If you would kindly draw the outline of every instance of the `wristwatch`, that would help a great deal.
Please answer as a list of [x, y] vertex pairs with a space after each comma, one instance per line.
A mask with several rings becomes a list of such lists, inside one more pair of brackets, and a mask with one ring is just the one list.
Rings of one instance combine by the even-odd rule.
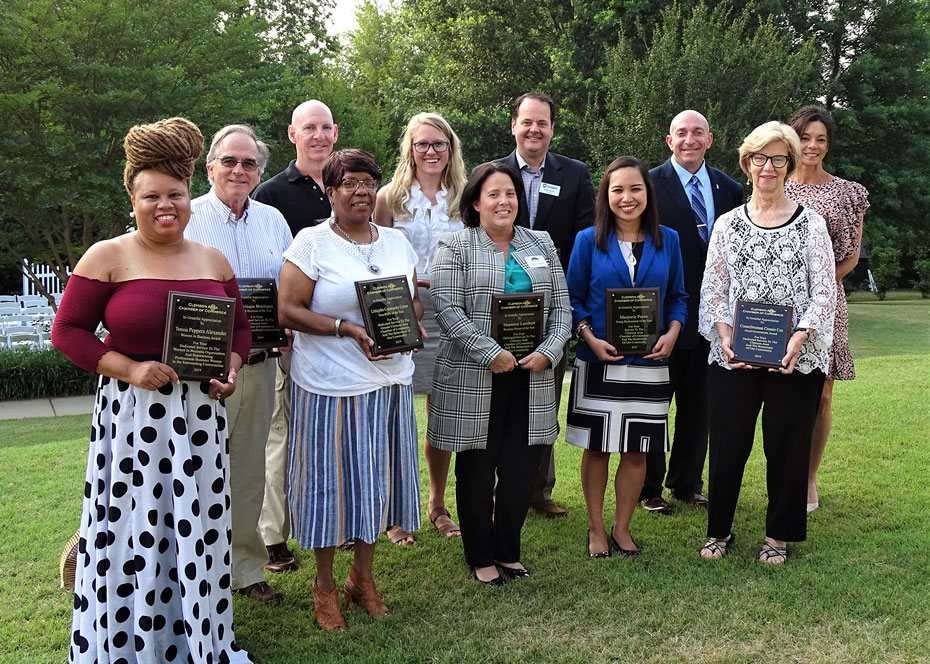
[[806, 340], [809, 339], [813, 331], [809, 328], [796, 327], [793, 331], [792, 333], [801, 332], [805, 333], [806, 335]]
[[575, 334], [576, 338], [581, 338], [581, 332], [585, 329], [593, 329], [591, 325], [587, 323], [581, 323], [576, 327]]

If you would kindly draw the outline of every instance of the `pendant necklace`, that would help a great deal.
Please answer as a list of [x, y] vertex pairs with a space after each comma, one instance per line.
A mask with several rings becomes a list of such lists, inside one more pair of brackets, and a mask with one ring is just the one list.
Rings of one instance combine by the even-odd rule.
[[636, 265], [637, 261], [632, 249], [632, 245], [628, 248], [629, 254], [622, 250], [626, 247], [624, 247], [624, 243], [622, 241], [620, 242], [621, 252], [623, 255], [626, 262], [632, 267]]
[[633, 252], [633, 242], [629, 242], [629, 253], [625, 252], [626, 247], [621, 235], [618, 239], [618, 243], [621, 250], [621, 253], [627, 263], [631, 267], [635, 267], [637, 260]]
[[[369, 220], [369, 230], [370, 234], [367, 252], [363, 258], [367, 265], [367, 269], [372, 273], [376, 275], [380, 273], [380, 268], [372, 262], [371, 257], [373, 251], [374, 233], [374, 226]], [[362, 253], [361, 245], [345, 232], [339, 225], [338, 220], [334, 219], [331, 222], [337, 231], [347, 240], [358, 249], [359, 253]]]

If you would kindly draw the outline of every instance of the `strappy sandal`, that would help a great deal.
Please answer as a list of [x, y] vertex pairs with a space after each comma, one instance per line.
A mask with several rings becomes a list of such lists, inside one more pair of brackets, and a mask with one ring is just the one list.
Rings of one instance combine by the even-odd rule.
[[454, 537], [461, 536], [461, 529], [451, 518], [449, 511], [444, 507], [438, 507], [428, 514], [429, 521], [437, 530], [441, 534], [446, 537]]
[[80, 537], [79, 530], [67, 542], [61, 555], [59, 566], [60, 589], [70, 590], [74, 588], [75, 575]]
[[396, 546], [406, 546], [414, 544], [415, 541], [411, 533], [398, 526], [391, 526], [385, 531], [389, 541]]
[[709, 538], [700, 551], [702, 553], [706, 551], [710, 553], [710, 556], [700, 556], [704, 559], [709, 560], [717, 560], [727, 555], [735, 539], [735, 535], [731, 533], [725, 538]]
[[[787, 546], [776, 546], [767, 541], [764, 541], [758, 557], [759, 561], [769, 565], [777, 565], [784, 564], [787, 560]], [[779, 561], [773, 561], [772, 558], [780, 558], [782, 559]]]

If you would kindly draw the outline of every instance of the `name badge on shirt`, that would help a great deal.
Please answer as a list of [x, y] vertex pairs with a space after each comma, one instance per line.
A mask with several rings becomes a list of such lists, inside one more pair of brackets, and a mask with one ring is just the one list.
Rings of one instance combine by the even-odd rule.
[[560, 185], [556, 185], [551, 183], [541, 182], [539, 193], [553, 196], [558, 197], [561, 189]]
[[532, 268], [544, 268], [549, 266], [544, 256], [529, 256], [525, 258], [527, 267]]

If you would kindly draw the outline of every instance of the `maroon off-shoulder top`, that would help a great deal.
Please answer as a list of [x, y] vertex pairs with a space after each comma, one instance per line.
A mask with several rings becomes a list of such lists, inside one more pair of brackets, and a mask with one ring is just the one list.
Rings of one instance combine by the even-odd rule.
[[[101, 357], [111, 349], [127, 356], [160, 357], [164, 340], [168, 295], [170, 290], [216, 296], [234, 297], [237, 301], [236, 307], [232, 350], [244, 359], [248, 356], [251, 344], [251, 331], [234, 278], [224, 282], [206, 279], [178, 280], [156, 279], [140, 279], [117, 282], [105, 282], [73, 274], [69, 279], [53, 324], [51, 339], [53, 345], [78, 366], [94, 372]], [[102, 342], [94, 333], [101, 321], [109, 333]]]

